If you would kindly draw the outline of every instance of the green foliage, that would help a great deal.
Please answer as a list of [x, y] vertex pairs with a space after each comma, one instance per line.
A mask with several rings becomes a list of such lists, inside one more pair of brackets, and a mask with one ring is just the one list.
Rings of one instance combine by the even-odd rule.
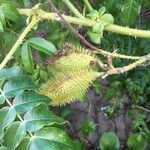
[[[63, 58], [63, 46], [67, 41], [79, 46], [81, 42], [75, 38], [69, 30], [65, 28], [63, 23], [51, 21], [41, 21], [34, 29], [30, 31], [21, 44], [4, 69], [0, 70], [0, 130], [0, 150], [46, 150], [50, 149], [55, 150], [74, 150], [87, 149], [80, 146], [84, 143], [81, 138], [81, 143], [71, 138], [66, 130], [67, 121], [53, 113], [53, 108], [48, 106], [52, 104], [52, 99], [40, 94], [37, 89], [52, 76], [45, 65], [48, 59], [53, 62], [53, 59], [58, 59], [56, 54], [58, 48], [61, 53], [59, 57]], [[129, 26], [149, 30], [150, 23], [142, 15], [142, 10], [149, 9], [150, 5], [149, 0], [101, 0], [98, 2], [90, 1], [94, 9], [89, 12], [83, 11], [84, 5], [81, 1], [77, 3], [72, 1], [80, 12], [86, 17], [98, 22], [91, 29], [77, 26], [75, 28], [83, 35], [87, 34], [92, 42], [110, 52], [117, 50], [117, 53], [124, 54], [131, 56], [142, 56], [150, 52], [150, 40], [135, 38], [110, 33], [104, 33], [104, 30], [107, 25], [115, 23], [124, 26]], [[97, 95], [105, 99], [108, 105], [100, 110], [111, 120], [114, 118], [116, 112], [121, 109], [126, 109], [124, 94], [128, 96], [128, 104], [127, 108], [131, 110], [132, 128], [132, 133], [128, 138], [127, 145], [130, 150], [145, 150], [149, 142], [150, 132], [147, 119], [147, 113], [144, 113], [145, 109], [140, 108], [145, 108], [149, 109], [150, 83], [150, 73], [149, 62], [129, 72], [122, 75], [109, 76], [109, 82], [104, 89], [99, 80], [94, 81], [94, 87]], [[0, 0], [0, 63], [4, 59], [26, 26], [31, 20], [32, 17], [26, 18], [18, 13], [17, 8], [28, 8], [32, 7], [36, 4], [42, 2], [42, 9], [48, 12], [52, 12], [46, 0]], [[81, 62], [80, 56], [73, 62], [74, 55], [68, 60], [61, 63], [67, 66], [63, 73], [63, 78], [59, 81], [63, 81], [67, 79], [66, 73], [69, 68], [69, 72], [79, 71], [74, 63], [78, 63], [78, 67], [81, 71], [90, 64], [91, 60], [93, 60], [93, 56], [86, 58]], [[100, 137], [99, 146], [102, 150], [108, 150], [106, 149], [116, 150], [120, 149], [120, 145], [118, 137], [113, 132], [106, 132]], [[95, 133], [97, 124], [94, 124], [91, 120], [87, 119], [81, 126], [81, 132], [85, 138]], [[116, 58], [112, 58], [114, 67], [121, 67], [131, 63], [133, 61]], [[69, 14], [70, 12], [60, 0], [55, 0], [54, 2], [58, 9], [64, 14]], [[62, 113], [61, 115], [70, 120], [72, 115], [72, 110], [66, 109], [66, 107], [61, 107]], [[50, 63], [49, 67], [53, 68], [58, 74], [61, 65], [57, 67]], [[87, 80], [85, 74], [78, 74], [79, 79]], [[106, 63], [103, 57], [96, 56], [103, 62]], [[67, 91], [72, 91], [75, 89], [70, 89]], [[78, 95], [81, 91], [80, 89], [77, 93]], [[83, 63], [81, 69], [79, 66]], [[78, 83], [74, 86], [78, 87]], [[66, 94], [63, 99], [66, 98]]]
[[[66, 149], [70, 150], [75, 149], [79, 150], [81, 145], [71, 140], [65, 132], [58, 128], [58, 124], [59, 125], [62, 125], [66, 123], [64, 119], [56, 116], [47, 106], [52, 101], [47, 97], [39, 94], [33, 90], [35, 86], [30, 80], [25, 80], [25, 76], [26, 78], [30, 78], [27, 73], [18, 67], [11, 67], [13, 68], [2, 69], [0, 72], [1, 80], [7, 80], [3, 87], [1, 98], [1, 104], [10, 97], [12, 98], [13, 102], [10, 106], [6, 106], [0, 109], [0, 141], [1, 145], [11, 150], [19, 150], [23, 147], [23, 149], [32, 150], [35, 148], [40, 150], [41, 148], [46, 150], [47, 149]], [[23, 118], [20, 120], [21, 114], [23, 114]], [[56, 125], [57, 127], [50, 127]], [[74, 144], [77, 146], [74, 148]], [[6, 75], [4, 79], [5, 73]], [[31, 134], [34, 133], [34, 135]]]
[[21, 50], [21, 60], [25, 70], [29, 72], [29, 73], [33, 73], [34, 71], [34, 65], [33, 58], [31, 50], [31, 47], [33, 47], [33, 48], [38, 50], [44, 53], [49, 55], [57, 53], [56, 52], [56, 47], [50, 42], [42, 38], [37, 37], [35, 38], [28, 39], [30, 40], [26, 42], [22, 45]]
[[96, 129], [96, 125], [90, 120], [86, 120], [82, 125], [82, 129], [81, 129], [84, 136], [90, 136], [93, 132], [94, 134], [94, 132]]
[[[114, 19], [112, 15], [108, 13], [105, 13], [106, 9], [105, 11], [105, 7], [101, 7], [98, 11], [96, 10], [91, 10], [89, 14], [87, 14], [87, 18], [88, 17], [93, 20], [96, 20], [97, 21], [97, 25], [96, 23], [92, 28], [92, 31], [89, 31], [88, 34], [92, 42], [97, 43], [95, 44], [100, 44], [101, 42], [101, 38], [103, 38], [103, 34], [104, 26], [110, 23], [114, 24], [112, 23], [114, 23]], [[104, 24], [100, 22], [102, 21], [106, 22]]]
[[145, 94], [144, 96], [145, 91], [149, 91], [147, 89], [149, 88], [150, 76], [150, 72], [148, 68], [136, 68], [138, 69], [134, 70], [130, 76], [130, 78], [127, 78], [126, 81], [126, 86], [129, 93], [134, 102], [141, 103], [146, 101], [146, 99]]
[[32, 150], [34, 149], [39, 150], [43, 149], [44, 150], [50, 149], [57, 150], [78, 150], [80, 149], [80, 145], [77, 143], [71, 140], [66, 133], [62, 130], [55, 127], [46, 127], [36, 132], [35, 133], [31, 140], [28, 136], [24, 138], [24, 139], [16, 150], [21, 150], [23, 148], [25, 150]]
[[142, 0], [125, 0], [122, 8], [122, 12], [121, 17], [124, 24], [129, 26], [134, 24], [137, 19], [137, 18], [140, 13], [141, 6], [142, 4]]
[[34, 48], [40, 51], [50, 55], [56, 53], [56, 49], [54, 45], [50, 42], [45, 40], [46, 39], [40, 38], [32, 38], [29, 40], [29, 44]]
[[120, 145], [118, 137], [116, 136], [117, 135], [112, 132], [108, 132], [104, 133], [101, 137], [99, 143], [100, 141], [99, 146], [101, 149], [102, 150], [119, 150], [120, 149]]
[[26, 70], [31, 73], [33, 73], [34, 68], [33, 59], [30, 47], [28, 46], [28, 42], [27, 42], [23, 44], [21, 50], [21, 57], [22, 63], [25, 69]]
[[3, 27], [1, 21], [0, 24], [0, 32], [3, 32]]
[[147, 146], [147, 140], [144, 138], [143, 138], [139, 140], [138, 137], [141, 135], [137, 134], [134, 134], [130, 135], [130, 136], [127, 142], [128, 146], [130, 150], [145, 150]]
[[1, 131], [0, 133], [0, 137], [1, 139], [4, 135], [4, 130], [7, 126], [13, 122], [16, 116], [16, 113], [14, 109], [15, 108], [5, 107], [1, 109], [0, 112], [1, 123], [0, 130]]

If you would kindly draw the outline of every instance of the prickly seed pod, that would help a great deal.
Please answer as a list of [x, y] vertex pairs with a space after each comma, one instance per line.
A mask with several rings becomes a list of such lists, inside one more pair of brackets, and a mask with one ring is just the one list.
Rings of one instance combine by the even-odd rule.
[[82, 70], [84, 71], [65, 73], [60, 73], [54, 76], [56, 77], [51, 79], [40, 88], [40, 93], [49, 97], [53, 100], [52, 103], [53, 106], [63, 105], [64, 104], [69, 103], [75, 100], [75, 99], [79, 99], [82, 95], [84, 95], [90, 85], [94, 79], [100, 75], [99, 73], [92, 70]]
[[77, 50], [72, 49], [68, 51], [66, 56], [63, 56], [58, 59], [57, 59], [49, 66], [50, 70], [54, 73], [62, 72], [79, 71], [85, 69], [90, 69], [91, 67], [90, 63], [91, 61], [95, 61], [96, 59], [94, 55], [93, 55], [89, 52], [81, 50], [81, 49], [77, 51]]
[[72, 102], [74, 100], [79, 98], [84, 95], [90, 85], [94, 79], [100, 75], [100, 73], [95, 71], [91, 68], [90, 62], [96, 60], [96, 58], [88, 52], [86, 52], [80, 49], [79, 51], [73, 48], [70, 49], [66, 51], [68, 52], [63, 56], [56, 58], [49, 66], [49, 67], [52, 72], [54, 77], [50, 78], [48, 82], [41, 86], [40, 90], [40, 93], [49, 97], [53, 100], [52, 105], [56, 106], [61, 105]]

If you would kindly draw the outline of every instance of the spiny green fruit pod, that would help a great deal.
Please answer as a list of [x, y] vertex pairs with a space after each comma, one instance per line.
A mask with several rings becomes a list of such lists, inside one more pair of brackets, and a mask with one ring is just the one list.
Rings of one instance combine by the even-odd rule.
[[96, 59], [94, 55], [89, 52], [88, 52], [84, 50], [84, 51], [80, 49], [79, 51], [72, 49], [71, 50], [67, 52], [66, 56], [63, 56], [57, 59], [52, 63], [51, 63], [49, 67], [53, 74], [60, 72], [71, 72], [78, 71], [86, 69], [86, 70], [91, 68], [90, 62], [95, 61], [96, 61]]
[[54, 78], [52, 78], [39, 89], [40, 93], [49, 97], [53, 100], [52, 103], [53, 106], [57, 106], [67, 104], [65, 103], [69, 103], [79, 98], [83, 95], [84, 95], [90, 85], [94, 79], [100, 75], [100, 73], [92, 70], [82, 70], [84, 71], [79, 70], [81, 71], [70, 72], [66, 73], [62, 72], [58, 74], [56, 74]]
[[65, 55], [60, 56], [55, 58], [54, 59], [49, 65], [49, 69], [52, 71], [53, 77], [50, 77], [52, 78], [48, 80], [48, 82], [42, 85], [39, 91], [44, 95], [48, 96], [49, 97], [53, 100], [52, 103], [53, 106], [57, 106], [66, 104], [78, 99], [83, 96], [94, 79], [95, 79], [101, 74], [98, 72], [93, 70], [91, 66], [91, 62], [96, 61], [98, 60], [91, 53], [84, 50], [80, 48], [69, 47], [69, 48], [65, 54]]

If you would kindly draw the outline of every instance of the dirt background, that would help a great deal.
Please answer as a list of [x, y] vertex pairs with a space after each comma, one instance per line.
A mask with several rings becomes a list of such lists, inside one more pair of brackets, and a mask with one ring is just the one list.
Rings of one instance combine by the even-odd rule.
[[[131, 124], [132, 120], [131, 119], [127, 114], [127, 110], [124, 108], [120, 109], [116, 112], [114, 117], [113, 119], [109, 119], [101, 110], [102, 107], [105, 107], [109, 105], [108, 101], [104, 99], [103, 99], [101, 95], [98, 96], [93, 88], [91, 88], [88, 92], [87, 100], [86, 101], [82, 102], [77, 101], [69, 105], [69, 106], [73, 113], [70, 120], [70, 124], [68, 127], [72, 136], [79, 139], [87, 145], [86, 149], [89, 150], [98, 150], [98, 143], [99, 139], [104, 132], [109, 132], [111, 131], [115, 133], [119, 138], [121, 145], [121, 149], [123, 149], [123, 150], [127, 148], [126, 143], [128, 137], [131, 132]], [[88, 137], [84, 137], [84, 136], [80, 130], [82, 125], [87, 119], [92, 121], [96, 124], [96, 128], [95, 132]], [[129, 102], [129, 101], [125, 95], [124, 96], [124, 104], [130, 103]]]

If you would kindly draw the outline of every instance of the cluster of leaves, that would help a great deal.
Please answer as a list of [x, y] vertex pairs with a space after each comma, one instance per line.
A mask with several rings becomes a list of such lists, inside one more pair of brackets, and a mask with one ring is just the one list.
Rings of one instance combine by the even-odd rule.
[[[23, 43], [18, 52], [14, 55], [14, 59], [11, 60], [9, 65], [12, 66], [11, 64], [17, 64], [21, 67], [16, 66], [0, 70], [0, 81], [1, 85], [0, 106], [1, 106], [0, 113], [0, 149], [18, 150], [25, 149], [29, 150], [38, 149], [57, 149], [66, 149], [70, 150], [75, 149], [80, 150], [80, 144], [69, 137], [67, 132], [64, 131], [64, 127], [63, 125], [67, 123], [64, 119], [57, 116], [51, 111], [50, 112], [48, 105], [52, 102], [49, 98], [38, 93], [37, 91], [39, 83], [48, 78], [49, 74], [41, 64], [35, 64], [34, 59], [33, 53], [35, 49], [38, 50], [41, 59], [45, 60], [49, 56], [56, 53], [56, 47], [50, 42], [44, 39], [39, 37], [31, 37]], [[23, 29], [26, 23], [26, 19], [18, 14], [16, 7], [22, 7], [28, 6], [32, 3], [27, 0], [18, 2], [9, 0], [11, 1], [2, 0], [0, 3], [0, 29], [1, 39], [0, 37], [1, 45], [1, 55], [0, 57], [1, 61], [10, 49], [15, 42], [18, 37], [15, 33]], [[13, 33], [6, 32], [7, 30]]]
[[[1, 148], [9, 149], [13, 150], [30, 149], [30, 150], [35, 149], [57, 149], [55, 150], [62, 149], [66, 149], [70, 150], [75, 149], [79, 150], [81, 146], [77, 144], [77, 142], [71, 140], [68, 136], [66, 132], [62, 130], [60, 126], [66, 123], [64, 119], [56, 116], [52, 111], [50, 111], [47, 105], [49, 105], [51, 101], [49, 98], [38, 93], [34, 90], [38, 87], [31, 82], [28, 74], [23, 70], [16, 66], [4, 69], [0, 71], [0, 79], [4, 84], [0, 97], [0, 103], [4, 105], [4, 107], [0, 109], [0, 142]], [[5, 106], [5, 101], [10, 106]], [[10, 98], [12, 100], [9, 102]]]
[[126, 87], [133, 101], [137, 102], [135, 103], [141, 103], [142, 105], [142, 102], [146, 102], [148, 99], [148, 97], [147, 97], [150, 93], [150, 84], [149, 86], [150, 80], [150, 72], [148, 68], [137, 68], [139, 69], [135, 69], [133, 73], [130, 76], [130, 78], [127, 78], [126, 81]]
[[[114, 19], [112, 15], [108, 13], [105, 13], [106, 10], [105, 7], [101, 7], [98, 11], [96, 10], [91, 10], [89, 14], [87, 14], [87, 18], [88, 17], [91, 19], [96, 21], [98, 23], [96, 24], [92, 27], [92, 31], [88, 31], [88, 34], [92, 42], [97, 43], [95, 44], [99, 44], [101, 43], [101, 39], [103, 36], [104, 26], [110, 23], [112, 24], [114, 23]], [[103, 23], [101, 22], [102, 20], [103, 22]]]

